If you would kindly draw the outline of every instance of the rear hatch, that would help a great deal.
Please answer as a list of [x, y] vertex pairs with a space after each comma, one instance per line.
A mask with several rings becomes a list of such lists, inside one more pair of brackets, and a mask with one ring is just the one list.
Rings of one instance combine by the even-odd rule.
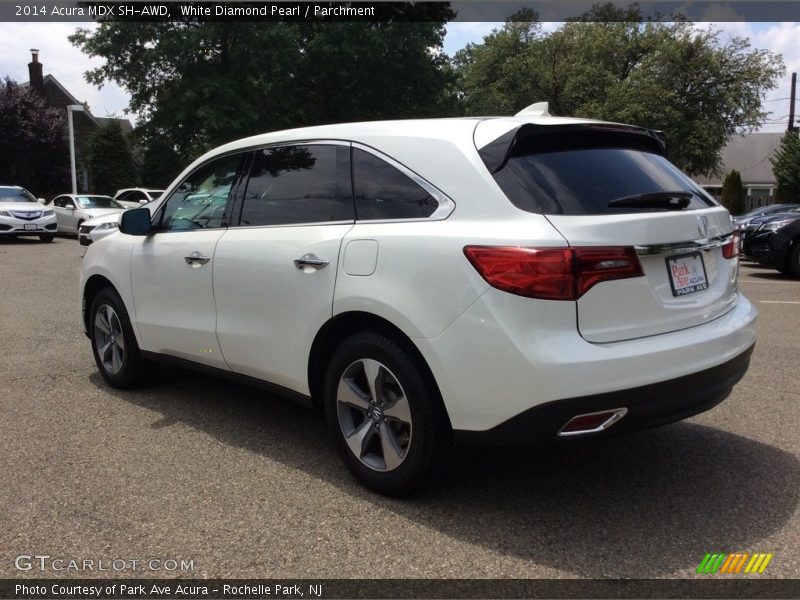
[[731, 310], [736, 301], [738, 261], [730, 214], [701, 188], [667, 160], [662, 142], [656, 134], [639, 128], [609, 124], [588, 123], [563, 125], [521, 125], [480, 151], [486, 165], [510, 201], [520, 209], [545, 215], [572, 248], [598, 247], [633, 248], [641, 265], [641, 275], [595, 283], [576, 300], [578, 330], [587, 341], [599, 343], [620, 341], [681, 330], [711, 321]]

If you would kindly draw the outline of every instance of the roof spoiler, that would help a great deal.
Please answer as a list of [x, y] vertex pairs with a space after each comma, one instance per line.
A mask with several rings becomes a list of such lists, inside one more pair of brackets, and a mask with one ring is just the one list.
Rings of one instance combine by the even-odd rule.
[[[580, 130], [593, 131], [604, 131], [629, 134], [644, 137], [654, 142], [653, 149], [667, 158], [665, 139], [663, 132], [636, 126], [620, 124], [598, 122], [591, 123], [548, 125], [543, 125], [528, 123], [522, 124], [512, 129], [478, 150], [480, 156], [490, 173], [494, 174], [503, 167], [514, 150], [516, 143], [520, 138], [538, 134]], [[535, 110], [537, 116], [545, 116], [542, 110], [547, 111], [548, 107], [546, 102], [531, 105], [515, 116], [533, 116]]]

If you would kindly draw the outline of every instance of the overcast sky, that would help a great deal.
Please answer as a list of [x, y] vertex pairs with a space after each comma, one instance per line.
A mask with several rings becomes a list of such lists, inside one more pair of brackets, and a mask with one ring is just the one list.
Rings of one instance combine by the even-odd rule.
[[[85, 82], [84, 72], [103, 63], [100, 59], [87, 57], [69, 43], [67, 37], [75, 31], [76, 23], [0, 23], [0, 77], [9, 76], [18, 82], [28, 81], [27, 65], [31, 59], [30, 48], [39, 48], [45, 74], [52, 74], [79, 100], [87, 102], [96, 116], [122, 115], [128, 104], [128, 94], [114, 83], [108, 83], [100, 89]], [[800, 72], [800, 23], [748, 23], [728, 22], [713, 24], [727, 34], [748, 37], [753, 47], [765, 49], [782, 54], [787, 68], [787, 74], [780, 83], [779, 87], [768, 95], [765, 107], [773, 113], [769, 119], [783, 123], [765, 125], [764, 131], [780, 131], [785, 129], [788, 118], [790, 87], [790, 72]], [[448, 24], [444, 50], [451, 55], [469, 42], [479, 42], [500, 23], [459, 22]], [[553, 28], [555, 24], [545, 24], [545, 28]], [[800, 103], [795, 107], [800, 112]], [[87, 23], [84, 27], [94, 27]]]

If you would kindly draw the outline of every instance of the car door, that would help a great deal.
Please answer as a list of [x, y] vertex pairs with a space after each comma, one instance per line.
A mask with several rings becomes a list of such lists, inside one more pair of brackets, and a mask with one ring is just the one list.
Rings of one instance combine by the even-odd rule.
[[53, 201], [53, 209], [56, 215], [58, 231], [63, 232], [69, 230], [68, 217], [67, 213], [71, 213], [75, 211], [70, 211], [66, 208], [68, 201], [72, 207], [71, 200], [68, 196], [58, 196]]
[[215, 249], [228, 224], [231, 192], [238, 180], [240, 168], [246, 153], [238, 153], [216, 158], [198, 167], [178, 186], [154, 217], [154, 234], [137, 239], [131, 255], [131, 275], [137, 327], [142, 349], [168, 355], [227, 370], [215, 333], [216, 309], [212, 285]]
[[241, 187], [235, 210], [240, 216], [237, 225], [230, 228], [220, 240], [215, 254], [214, 291], [217, 304], [217, 334], [224, 357], [233, 371], [277, 384], [302, 393], [308, 393], [307, 374], [309, 352], [316, 333], [332, 315], [332, 304], [341, 240], [354, 223], [354, 207], [350, 180], [349, 143], [305, 143], [264, 149], [254, 153], [247, 183]]

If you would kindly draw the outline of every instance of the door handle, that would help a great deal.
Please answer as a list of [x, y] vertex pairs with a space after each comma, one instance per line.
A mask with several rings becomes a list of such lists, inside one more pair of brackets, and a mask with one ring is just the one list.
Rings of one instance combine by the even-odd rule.
[[314, 253], [306, 253], [300, 258], [293, 261], [295, 265], [299, 270], [303, 270], [308, 267], [317, 270], [325, 268], [330, 262], [319, 258]]
[[210, 261], [210, 257], [204, 256], [198, 251], [193, 251], [190, 255], [185, 257], [184, 259], [187, 264], [193, 267], [198, 267], [204, 265]]

